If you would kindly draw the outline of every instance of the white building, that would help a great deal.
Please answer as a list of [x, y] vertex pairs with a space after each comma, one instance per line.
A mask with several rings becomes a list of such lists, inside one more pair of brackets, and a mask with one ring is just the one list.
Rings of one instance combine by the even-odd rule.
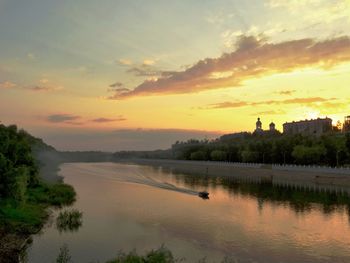
[[293, 134], [314, 135], [319, 136], [321, 135], [332, 130], [332, 119], [325, 117], [327, 118], [320, 118], [312, 120], [305, 120], [294, 122], [284, 123], [283, 126], [283, 133], [286, 134]]

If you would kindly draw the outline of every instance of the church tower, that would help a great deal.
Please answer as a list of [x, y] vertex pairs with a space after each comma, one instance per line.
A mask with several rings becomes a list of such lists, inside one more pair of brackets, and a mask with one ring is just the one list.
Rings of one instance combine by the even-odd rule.
[[256, 123], [256, 127], [255, 132], [262, 132], [263, 131], [262, 126], [262, 121], [261, 123], [260, 118], [258, 118]]

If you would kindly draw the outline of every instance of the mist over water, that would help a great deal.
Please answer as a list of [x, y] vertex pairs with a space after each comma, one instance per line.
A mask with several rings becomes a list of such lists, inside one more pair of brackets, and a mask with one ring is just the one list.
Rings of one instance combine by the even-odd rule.
[[[53, 262], [62, 244], [67, 243], [75, 262], [105, 261], [114, 257], [120, 250], [127, 251], [134, 249], [141, 253], [164, 244], [172, 251], [177, 258], [184, 258], [190, 263], [206, 257], [208, 262], [219, 262], [226, 256], [241, 262], [350, 262], [350, 251], [349, 198], [344, 195], [340, 196], [330, 193], [316, 193], [288, 188], [276, 187], [270, 184], [247, 184], [224, 178], [176, 174], [156, 168], [146, 166], [108, 163], [77, 163], [62, 165], [60, 174], [64, 177], [66, 182], [74, 186], [78, 195], [78, 199], [74, 207], [83, 212], [83, 226], [76, 232], [68, 232], [60, 233], [53, 224], [46, 227], [41, 234], [34, 237], [34, 241], [28, 252], [29, 263], [40, 262]], [[197, 196], [198, 191], [210, 191], [210, 200], [203, 200]]]

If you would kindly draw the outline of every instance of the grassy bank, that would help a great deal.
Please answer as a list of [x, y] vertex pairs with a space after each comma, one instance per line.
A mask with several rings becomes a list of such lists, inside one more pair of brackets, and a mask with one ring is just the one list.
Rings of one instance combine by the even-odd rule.
[[63, 183], [49, 184], [43, 181], [39, 176], [39, 167], [33, 155], [32, 149], [48, 148], [42, 141], [35, 138], [23, 130], [18, 130], [15, 125], [8, 126], [0, 125], [0, 258], [2, 263], [9, 262], [18, 262], [18, 258], [19, 254], [23, 248], [23, 245], [30, 235], [38, 232], [42, 227], [46, 221], [49, 215], [48, 207], [53, 206], [59, 207], [72, 204], [75, 200], [76, 194], [72, 187]]
[[32, 234], [38, 231], [42, 226], [48, 216], [47, 208], [50, 206], [54, 206], [58, 207], [71, 204], [75, 201], [75, 194], [74, 189], [70, 186], [62, 183], [51, 185], [41, 183], [37, 186], [28, 190], [27, 199], [26, 201], [20, 204], [10, 198], [5, 199], [0, 201], [0, 228], [10, 233], [17, 233], [23, 235]]

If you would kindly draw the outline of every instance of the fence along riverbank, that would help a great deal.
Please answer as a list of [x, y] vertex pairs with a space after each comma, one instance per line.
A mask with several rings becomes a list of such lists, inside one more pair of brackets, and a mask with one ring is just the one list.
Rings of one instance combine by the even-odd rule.
[[164, 159], [122, 159], [117, 162], [155, 166], [177, 173], [181, 173], [198, 174], [210, 176], [226, 176], [252, 183], [259, 183], [268, 181], [276, 185], [307, 189], [317, 191], [325, 191], [345, 193], [350, 194], [350, 169], [346, 168], [337, 168], [310, 166], [282, 165], [271, 165], [255, 163], [234, 163], [224, 162], [202, 161], [168, 160]]

